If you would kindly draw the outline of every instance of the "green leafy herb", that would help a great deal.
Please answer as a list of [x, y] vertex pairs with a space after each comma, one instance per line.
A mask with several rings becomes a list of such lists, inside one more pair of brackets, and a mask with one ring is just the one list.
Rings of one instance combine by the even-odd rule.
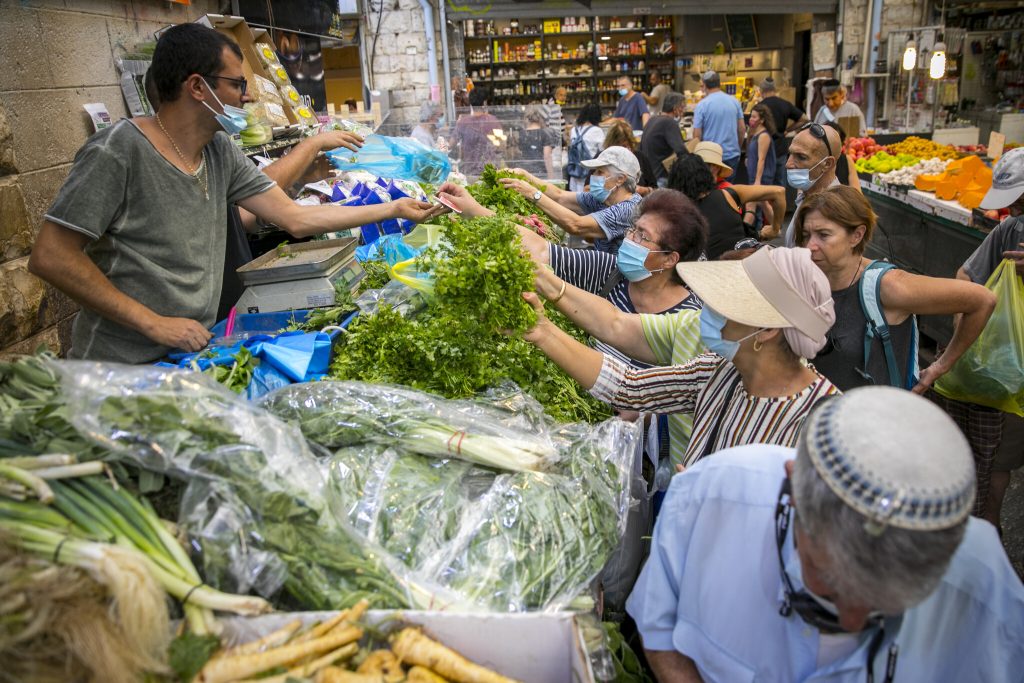
[[177, 680], [184, 682], [190, 682], [221, 646], [218, 637], [213, 635], [199, 635], [186, 631], [171, 642], [169, 650], [169, 664]]

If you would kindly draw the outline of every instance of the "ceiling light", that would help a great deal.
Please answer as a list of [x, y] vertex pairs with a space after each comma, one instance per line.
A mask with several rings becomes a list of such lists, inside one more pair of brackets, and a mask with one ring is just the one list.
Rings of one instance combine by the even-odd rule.
[[944, 43], [940, 41], [934, 46], [934, 50], [930, 59], [929, 74], [932, 79], [939, 79], [945, 77], [946, 63], [946, 47]]

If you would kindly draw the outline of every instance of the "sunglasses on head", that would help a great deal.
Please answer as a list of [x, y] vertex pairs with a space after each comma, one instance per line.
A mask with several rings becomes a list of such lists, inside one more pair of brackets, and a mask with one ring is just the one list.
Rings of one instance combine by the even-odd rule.
[[815, 123], [810, 123], [803, 126], [800, 131], [808, 130], [812, 136], [820, 140], [824, 143], [829, 154], [829, 156], [835, 156], [827, 136], [825, 129], [822, 125]]

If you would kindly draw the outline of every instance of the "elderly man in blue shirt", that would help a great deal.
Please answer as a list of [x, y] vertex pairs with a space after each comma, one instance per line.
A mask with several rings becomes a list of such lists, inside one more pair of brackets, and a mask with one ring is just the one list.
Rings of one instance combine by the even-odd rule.
[[656, 525], [651, 555], [626, 606], [641, 632], [647, 657], [660, 682], [817, 681], [835, 683], [970, 681], [997, 683], [1024, 680], [1024, 589], [1009, 563], [991, 524], [969, 516], [976, 491], [971, 451], [960, 431], [938, 407], [913, 393], [887, 387], [863, 387], [823, 404], [808, 420], [796, 450], [766, 445], [743, 446], [720, 452], [674, 478]]

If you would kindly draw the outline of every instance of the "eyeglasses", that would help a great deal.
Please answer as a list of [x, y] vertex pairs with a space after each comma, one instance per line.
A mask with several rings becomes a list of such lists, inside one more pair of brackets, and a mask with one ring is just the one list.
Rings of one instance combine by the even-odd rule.
[[213, 75], [204, 75], [204, 78], [210, 78], [224, 80], [228, 81], [236, 85], [240, 90], [240, 95], [245, 95], [247, 91], [247, 80], [244, 78], [235, 78]]
[[635, 237], [634, 241], [643, 242], [648, 242], [660, 247], [662, 245], [641, 229], [634, 226], [625, 230], [625, 237], [632, 239]]
[[799, 131], [808, 130], [812, 136], [823, 141], [830, 156], [835, 156], [833, 152], [826, 133], [825, 129], [822, 125], [815, 123], [810, 123], [803, 126]]

